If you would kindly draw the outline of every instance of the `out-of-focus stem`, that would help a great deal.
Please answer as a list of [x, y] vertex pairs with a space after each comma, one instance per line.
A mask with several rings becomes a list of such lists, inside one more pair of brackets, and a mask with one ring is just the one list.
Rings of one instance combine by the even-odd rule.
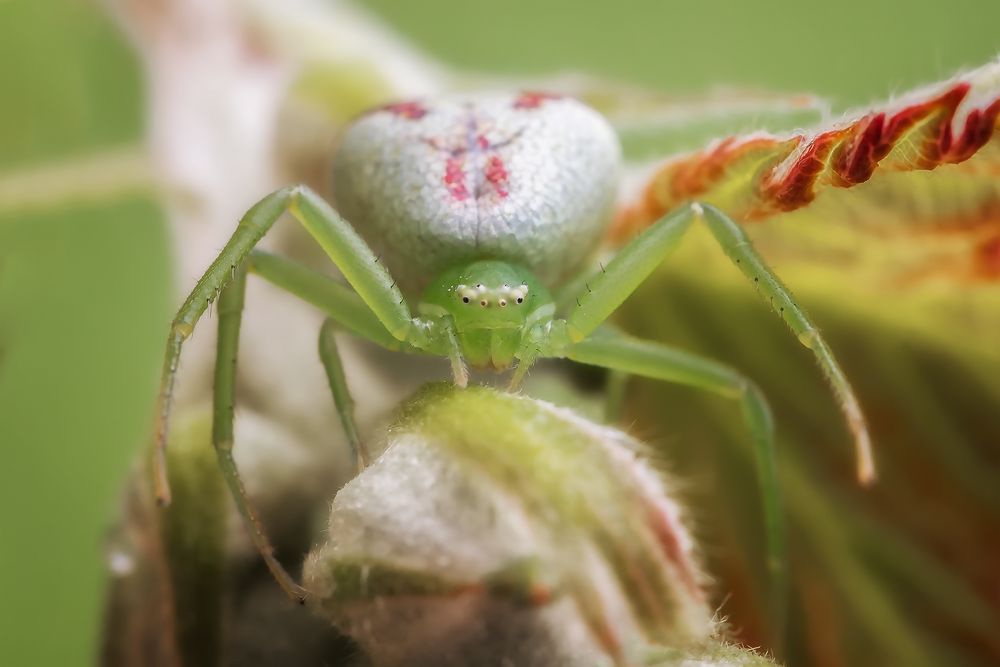
[[116, 199], [128, 194], [150, 192], [155, 188], [152, 167], [144, 150], [136, 145], [118, 147], [92, 154], [69, 158], [35, 167], [0, 174], [0, 215], [27, 213], [43, 209], [76, 206]]

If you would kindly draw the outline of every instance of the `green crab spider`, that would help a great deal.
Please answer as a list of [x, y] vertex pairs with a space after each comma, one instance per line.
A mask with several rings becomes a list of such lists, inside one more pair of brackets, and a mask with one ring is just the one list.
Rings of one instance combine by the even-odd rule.
[[[358, 470], [371, 461], [354, 425], [351, 400], [332, 332], [340, 329], [392, 351], [447, 357], [456, 386], [468, 383], [467, 365], [512, 371], [508, 388], [515, 390], [538, 359], [559, 358], [702, 389], [738, 402], [752, 442], [762, 493], [772, 594], [784, 598], [784, 537], [774, 455], [774, 426], [767, 400], [754, 382], [725, 365], [655, 342], [634, 339], [603, 324], [679, 243], [691, 226], [703, 222], [723, 251], [819, 362], [855, 438], [859, 480], [870, 483], [875, 474], [867, 427], [855, 395], [820, 332], [754, 248], [744, 231], [717, 208], [696, 202], [678, 208], [636, 237], [584, 282], [566, 280], [592, 254], [610, 219], [621, 153], [614, 132], [597, 113], [571, 99], [534, 92], [517, 95], [484, 95], [388, 105], [364, 115], [347, 130], [334, 164], [335, 194], [341, 212], [359, 225], [358, 230], [307, 186], [278, 189], [253, 206], [179, 309], [168, 335], [157, 413], [154, 454], [155, 493], [162, 504], [170, 503], [165, 451], [172, 393], [182, 347], [209, 304], [219, 297], [212, 438], [226, 482], [267, 566], [289, 597], [303, 602], [307, 593], [278, 562], [241, 482], [232, 454], [236, 357], [247, 273], [253, 273], [322, 310], [329, 317], [320, 333], [320, 355]], [[254, 247], [284, 213], [289, 212], [319, 244], [350, 285]], [[550, 289], [581, 283], [580, 293], [554, 298]], [[420, 296], [413, 310], [402, 289]], [[562, 313], [556, 303], [571, 304]]]

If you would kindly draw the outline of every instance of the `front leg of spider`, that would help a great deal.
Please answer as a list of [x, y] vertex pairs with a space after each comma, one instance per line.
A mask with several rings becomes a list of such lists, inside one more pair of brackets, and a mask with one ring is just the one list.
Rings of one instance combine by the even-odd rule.
[[427, 324], [430, 334], [427, 348], [449, 358], [454, 384], [459, 387], [466, 387], [468, 383], [468, 369], [462, 354], [461, 345], [456, 329], [450, 318], [442, 318], [435, 320], [430, 320]]
[[[237, 345], [248, 259], [254, 247], [277, 220], [286, 212], [291, 212], [327, 253], [354, 289], [357, 296], [326, 290], [338, 304], [353, 307], [330, 314], [341, 324], [381, 345], [397, 341], [400, 346], [420, 351], [430, 347], [441, 334], [433, 335], [439, 329], [412, 316], [394, 280], [353, 228], [311, 190], [300, 186], [280, 190], [263, 199], [245, 214], [226, 246], [198, 282], [175, 316], [167, 342], [158, 404], [154, 448], [155, 493], [161, 505], [169, 504], [170, 496], [165, 453], [172, 395], [182, 347], [209, 304], [218, 297], [220, 301], [218, 354], [215, 375], [213, 440], [227, 484], [259, 550], [275, 577], [291, 598], [300, 601], [304, 599], [304, 592], [274, 557], [273, 549], [248, 498], [232, 457], [233, 437], [232, 429]], [[260, 258], [265, 269], [283, 277], [302, 278], [302, 271]], [[325, 286], [311, 277], [296, 284], [311, 294], [319, 294]], [[333, 395], [344, 412], [336, 390]], [[328, 373], [331, 357], [326, 357]], [[361, 304], [351, 302], [357, 297]]]
[[542, 356], [543, 348], [546, 344], [548, 326], [547, 325], [537, 325], [529, 329], [522, 342], [516, 356], [518, 362], [511, 376], [508, 386], [508, 391], [516, 391], [521, 385], [529, 370], [536, 360]]
[[812, 350], [835, 395], [855, 439], [858, 481], [869, 485], [876, 476], [866, 424], [855, 395], [822, 336], [786, 288], [757, 253], [744, 231], [715, 207], [694, 203], [667, 215], [623, 248], [604, 269], [587, 283], [587, 288], [576, 300], [576, 307], [564, 321], [555, 322], [548, 356], [564, 356], [580, 362], [704, 389], [738, 400], [752, 438], [763, 497], [775, 618], [782, 624], [786, 586], [783, 525], [779, 490], [774, 461], [774, 429], [768, 404], [756, 384], [723, 365], [658, 344], [632, 339], [599, 327], [679, 243], [686, 231], [697, 221], [704, 222], [727, 256], [757, 288], [761, 298], [782, 318], [803, 345]]
[[829, 347], [807, 314], [796, 302], [789, 291], [756, 251], [743, 229], [716, 208], [706, 204], [693, 203], [667, 215], [623, 248], [602, 271], [589, 282], [589, 289], [578, 297], [579, 305], [566, 320], [566, 333], [571, 344], [581, 342], [599, 327], [679, 243], [684, 234], [697, 221], [703, 221], [727, 256], [754, 285], [762, 299], [785, 323], [803, 345], [812, 351], [838, 402], [855, 442], [857, 476], [860, 483], [867, 485], [875, 480], [875, 468], [867, 426], [857, 398]]

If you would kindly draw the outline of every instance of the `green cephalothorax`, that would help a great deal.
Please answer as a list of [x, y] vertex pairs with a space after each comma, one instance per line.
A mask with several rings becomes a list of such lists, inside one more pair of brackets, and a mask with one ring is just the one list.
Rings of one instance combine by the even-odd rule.
[[501, 261], [484, 260], [450, 268], [433, 280], [424, 292], [419, 308], [420, 315], [434, 320], [444, 318], [454, 329], [462, 355], [466, 362], [476, 368], [490, 367], [498, 371], [507, 370], [513, 365], [528, 334], [537, 324], [549, 321], [554, 314], [554, 305], [548, 291], [528, 270]]

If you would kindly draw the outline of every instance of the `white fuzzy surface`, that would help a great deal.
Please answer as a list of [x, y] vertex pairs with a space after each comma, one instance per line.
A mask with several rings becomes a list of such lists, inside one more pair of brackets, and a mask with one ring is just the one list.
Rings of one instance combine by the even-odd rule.
[[[387, 110], [375, 110], [362, 117], [345, 133], [334, 163], [335, 202], [340, 210], [384, 258], [393, 275], [402, 284], [416, 290], [438, 272], [460, 261], [497, 257], [527, 267], [547, 283], [566, 275], [591, 253], [609, 222], [620, 169], [620, 150], [614, 131], [598, 113], [569, 98], [546, 99], [537, 106], [522, 108], [515, 94], [482, 94], [413, 102], [426, 111], [418, 118]], [[488, 178], [491, 162], [498, 159], [506, 174], [501, 188]], [[466, 193], [458, 196], [447, 185], [448, 162], [462, 177], [452, 182]]]

